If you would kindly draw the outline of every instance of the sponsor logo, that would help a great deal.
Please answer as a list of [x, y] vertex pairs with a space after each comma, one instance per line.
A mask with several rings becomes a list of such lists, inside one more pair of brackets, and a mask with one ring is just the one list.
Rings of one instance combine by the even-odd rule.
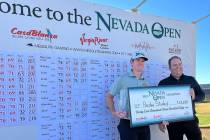
[[155, 22], [152, 26], [151, 30], [152, 34], [155, 38], [159, 39], [163, 37], [176, 38], [181, 38], [181, 30], [175, 29], [176, 28], [166, 27], [164, 26], [158, 22]]
[[145, 116], [137, 118], [136, 117], [136, 121], [143, 120], [147, 119], [146, 118]]
[[116, 17], [111, 14], [105, 14], [105, 15], [97, 11], [96, 10], [97, 20], [97, 26], [96, 30], [102, 30], [106, 29], [107, 30], [110, 32], [114, 30], [120, 30], [128, 32], [132, 32], [144, 34], [152, 34], [155, 38], [160, 39], [163, 37], [169, 38], [173, 38], [180, 39], [181, 37], [181, 29], [178, 29], [172, 26], [172, 27], [167, 26], [169, 25], [164, 26], [160, 23], [159, 22], [155, 22], [151, 25], [149, 25], [143, 22], [130, 20], [126, 19], [123, 19], [119, 17]]
[[53, 41], [51, 40], [58, 39], [58, 35], [54, 34], [53, 35], [49, 29], [45, 29], [47, 30], [44, 32], [40, 30], [35, 29], [25, 30], [17, 29], [19, 28], [15, 27], [13, 28], [12, 28], [10, 32], [11, 32], [12, 36], [12, 37], [17, 38], [31, 39], [42, 40], [48, 41], [52, 42]]
[[137, 49], [141, 51], [145, 51], [148, 52], [146, 51], [154, 49], [156, 48], [152, 46], [147, 42], [141, 42], [137, 43], [131, 44], [131, 47], [135, 49]]
[[153, 118], [158, 119], [156, 118], [161, 118], [161, 115], [159, 114], [155, 114], [154, 113]]
[[165, 95], [166, 95], [165, 91], [160, 91], [162, 90], [157, 91], [153, 90], [149, 90], [151, 91], [147, 91], [149, 92], [149, 96], [152, 96], [154, 101], [162, 100], [165, 99]]
[[161, 38], [163, 36], [164, 32], [163, 26], [159, 23], [154, 23], [152, 26], [152, 32], [153, 36], [157, 38]]
[[109, 49], [108, 46], [108, 38], [96, 37], [86, 37], [86, 35], [84, 32], [80, 38], [80, 41], [81, 45], [92, 46], [92, 45], [96, 46], [100, 46], [101, 49]]
[[62, 50], [66, 51], [71, 49], [71, 48], [64, 46], [55, 45], [47, 44], [32, 43], [29, 43], [25, 45], [28, 47], [36, 48], [49, 49]]
[[174, 44], [171, 48], [168, 49], [170, 50], [168, 50], [170, 54], [174, 54], [179, 55], [181, 54], [181, 48], [178, 47], [178, 44]]

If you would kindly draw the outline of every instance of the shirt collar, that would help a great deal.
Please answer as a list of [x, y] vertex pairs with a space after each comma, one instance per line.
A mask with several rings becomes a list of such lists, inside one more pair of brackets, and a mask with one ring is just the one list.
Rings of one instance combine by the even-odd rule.
[[[127, 74], [131, 77], [136, 77], [133, 72], [132, 70]], [[137, 80], [144, 80], [143, 73], [140, 78]]]
[[172, 74], [170, 74], [170, 78], [176, 80], [182, 80], [184, 76], [184, 74], [181, 75], [180, 79], [176, 79], [173, 75], [172, 77]]

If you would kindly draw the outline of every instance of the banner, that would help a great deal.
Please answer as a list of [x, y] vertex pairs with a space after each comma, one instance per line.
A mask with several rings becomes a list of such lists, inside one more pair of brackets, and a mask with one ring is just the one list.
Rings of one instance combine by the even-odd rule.
[[[149, 60], [146, 64], [145, 68], [144, 77], [149, 81], [150, 85], [156, 85], [162, 79], [169, 75], [167, 60], [174, 55], [180, 56], [183, 61], [185, 74], [195, 75], [195, 30], [194, 25], [175, 20], [144, 14], [139, 14], [127, 12], [123, 10], [88, 3], [80, 1], [69, 0], [57, 1], [26, 0], [16, 1], [10, 0], [4, 1], [0, 0], [0, 18], [1, 22], [0, 29], [0, 126], [2, 139], [41, 140], [52, 139], [92, 140], [96, 140], [100, 139], [109, 140], [119, 139], [117, 128], [118, 120], [112, 117], [106, 106], [104, 99], [106, 91], [117, 77], [130, 70], [130, 65], [129, 61], [132, 53], [135, 51], [142, 51], [148, 56]], [[159, 134], [157, 130], [151, 135]]]

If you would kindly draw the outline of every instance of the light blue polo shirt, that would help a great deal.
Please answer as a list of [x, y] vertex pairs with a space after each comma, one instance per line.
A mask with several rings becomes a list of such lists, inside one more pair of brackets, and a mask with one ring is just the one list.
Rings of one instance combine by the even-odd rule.
[[114, 82], [110, 88], [109, 90], [112, 95], [117, 97], [118, 104], [117, 105], [116, 110], [126, 111], [128, 115], [127, 116], [129, 120], [130, 118], [130, 111], [128, 99], [128, 88], [131, 87], [143, 87], [148, 86], [148, 82], [142, 77], [139, 78], [139, 79], [134, 75], [132, 71], [129, 72], [121, 76], [116, 80]]

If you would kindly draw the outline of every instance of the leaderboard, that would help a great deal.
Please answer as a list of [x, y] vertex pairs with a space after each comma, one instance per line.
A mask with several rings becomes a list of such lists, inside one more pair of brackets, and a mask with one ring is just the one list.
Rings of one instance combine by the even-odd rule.
[[[16, 126], [33, 125], [37, 127], [37, 135], [39, 140], [44, 140], [48, 139], [53, 140], [84, 140], [88, 139], [95, 140], [118, 140], [119, 138], [118, 132], [116, 127], [118, 123], [117, 119], [113, 118], [106, 107], [105, 100], [105, 93], [116, 78], [130, 70], [129, 60], [117, 59], [106, 59], [98, 57], [79, 57], [54, 55], [40, 54], [14, 53], [0, 52], [0, 127], [10, 126], [11, 127]], [[144, 77], [149, 81], [150, 85], [156, 85], [159, 80], [169, 75], [167, 66], [153, 63], [146, 63], [145, 68]]]

